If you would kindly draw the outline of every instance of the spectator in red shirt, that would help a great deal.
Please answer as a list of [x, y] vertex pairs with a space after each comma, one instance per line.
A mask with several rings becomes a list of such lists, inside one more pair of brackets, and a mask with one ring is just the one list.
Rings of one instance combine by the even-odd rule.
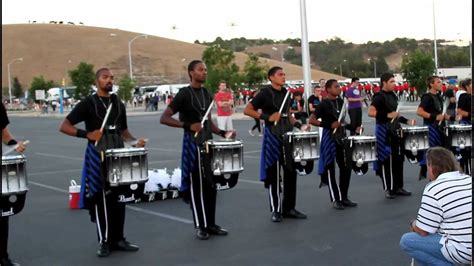
[[219, 91], [215, 94], [214, 98], [217, 106], [217, 120], [218, 128], [222, 130], [229, 131], [233, 130], [232, 116], [234, 103], [232, 94], [227, 88], [225, 81], [219, 81]]

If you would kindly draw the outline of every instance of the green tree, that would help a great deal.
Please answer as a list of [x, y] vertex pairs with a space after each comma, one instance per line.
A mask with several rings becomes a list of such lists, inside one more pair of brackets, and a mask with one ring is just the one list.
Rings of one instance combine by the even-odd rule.
[[17, 98], [21, 97], [23, 93], [23, 89], [21, 84], [20, 83], [18, 78], [16, 77], [14, 77], [13, 84], [13, 88], [12, 92], [13, 96], [17, 97]]
[[89, 95], [91, 89], [91, 85], [93, 85], [95, 80], [95, 74], [93, 70], [93, 65], [85, 63], [86, 62], [81, 62], [77, 67], [77, 68], [70, 71], [69, 72], [70, 77], [72, 82], [76, 88], [75, 99], [79, 99], [88, 95]]
[[35, 91], [38, 90], [44, 90], [46, 95], [48, 89], [55, 87], [55, 82], [51, 80], [47, 81], [42, 75], [38, 77], [34, 77], [32, 82], [30, 86], [29, 93], [29, 97], [30, 97], [35, 100], [36, 100]]
[[245, 64], [243, 72], [243, 82], [248, 84], [248, 85], [252, 87], [260, 83], [264, 80], [266, 79], [266, 73], [268, 69], [268, 66], [266, 66], [260, 65], [259, 61], [259, 57], [253, 54], [249, 54], [249, 56]]
[[218, 45], [210, 46], [204, 50], [202, 58], [207, 67], [207, 79], [205, 85], [208, 88], [212, 91], [215, 91], [217, 87], [220, 80], [225, 80], [230, 87], [235, 89], [238, 83], [241, 83], [242, 77], [239, 73], [239, 67], [235, 64], [234, 60], [235, 56], [231, 50], [227, 50], [222, 48]]
[[117, 93], [118, 95], [123, 101], [127, 102], [131, 99], [132, 95], [132, 92], [135, 86], [134, 82], [130, 78], [128, 75], [124, 75], [118, 82], [119, 88]]
[[403, 75], [405, 79], [409, 82], [410, 86], [414, 86], [417, 90], [418, 96], [426, 92], [426, 79], [434, 73], [435, 69], [435, 64], [432, 57], [430, 53], [424, 52], [420, 50], [416, 50], [409, 55], [403, 57], [402, 61], [401, 70]]

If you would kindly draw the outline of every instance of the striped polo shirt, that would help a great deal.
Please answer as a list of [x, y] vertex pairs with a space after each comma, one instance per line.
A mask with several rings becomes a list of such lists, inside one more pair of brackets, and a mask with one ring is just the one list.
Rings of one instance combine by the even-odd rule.
[[437, 233], [441, 235], [440, 242], [443, 246], [441, 250], [446, 259], [454, 263], [470, 263], [472, 258], [472, 177], [461, 173], [457, 171], [440, 174], [437, 179], [427, 184], [424, 190], [420, 209], [419, 209], [416, 226], [429, 233]]

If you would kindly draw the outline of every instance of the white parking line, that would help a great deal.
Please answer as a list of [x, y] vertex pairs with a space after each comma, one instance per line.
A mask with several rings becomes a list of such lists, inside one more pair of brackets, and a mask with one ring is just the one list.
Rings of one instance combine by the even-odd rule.
[[258, 184], [262, 184], [262, 182], [260, 181], [255, 181], [243, 179], [239, 179], [239, 181], [247, 183]]
[[255, 153], [257, 153], [261, 151], [262, 150], [255, 150], [253, 151], [245, 151], [244, 154]]
[[[127, 205], [126, 207], [129, 209], [142, 213], [148, 214], [167, 219], [187, 224], [193, 224], [193, 221], [188, 219], [183, 218], [171, 215], [165, 213], [157, 212], [141, 208], [133, 206]], [[35, 182], [31, 181], [28, 181], [28, 184], [30, 184], [44, 188], [67, 194], [69, 193], [67, 190]]]

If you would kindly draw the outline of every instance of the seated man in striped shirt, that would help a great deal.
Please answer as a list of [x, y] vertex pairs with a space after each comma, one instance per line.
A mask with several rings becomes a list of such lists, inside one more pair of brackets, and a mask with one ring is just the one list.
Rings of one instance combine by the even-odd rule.
[[400, 241], [400, 248], [422, 265], [440, 265], [469, 264], [472, 259], [472, 180], [471, 176], [461, 173], [459, 166], [452, 152], [440, 146], [428, 149], [426, 154], [428, 171], [428, 176], [431, 181], [424, 189], [422, 200], [417, 219], [410, 223], [410, 227], [413, 232], [404, 234]]

